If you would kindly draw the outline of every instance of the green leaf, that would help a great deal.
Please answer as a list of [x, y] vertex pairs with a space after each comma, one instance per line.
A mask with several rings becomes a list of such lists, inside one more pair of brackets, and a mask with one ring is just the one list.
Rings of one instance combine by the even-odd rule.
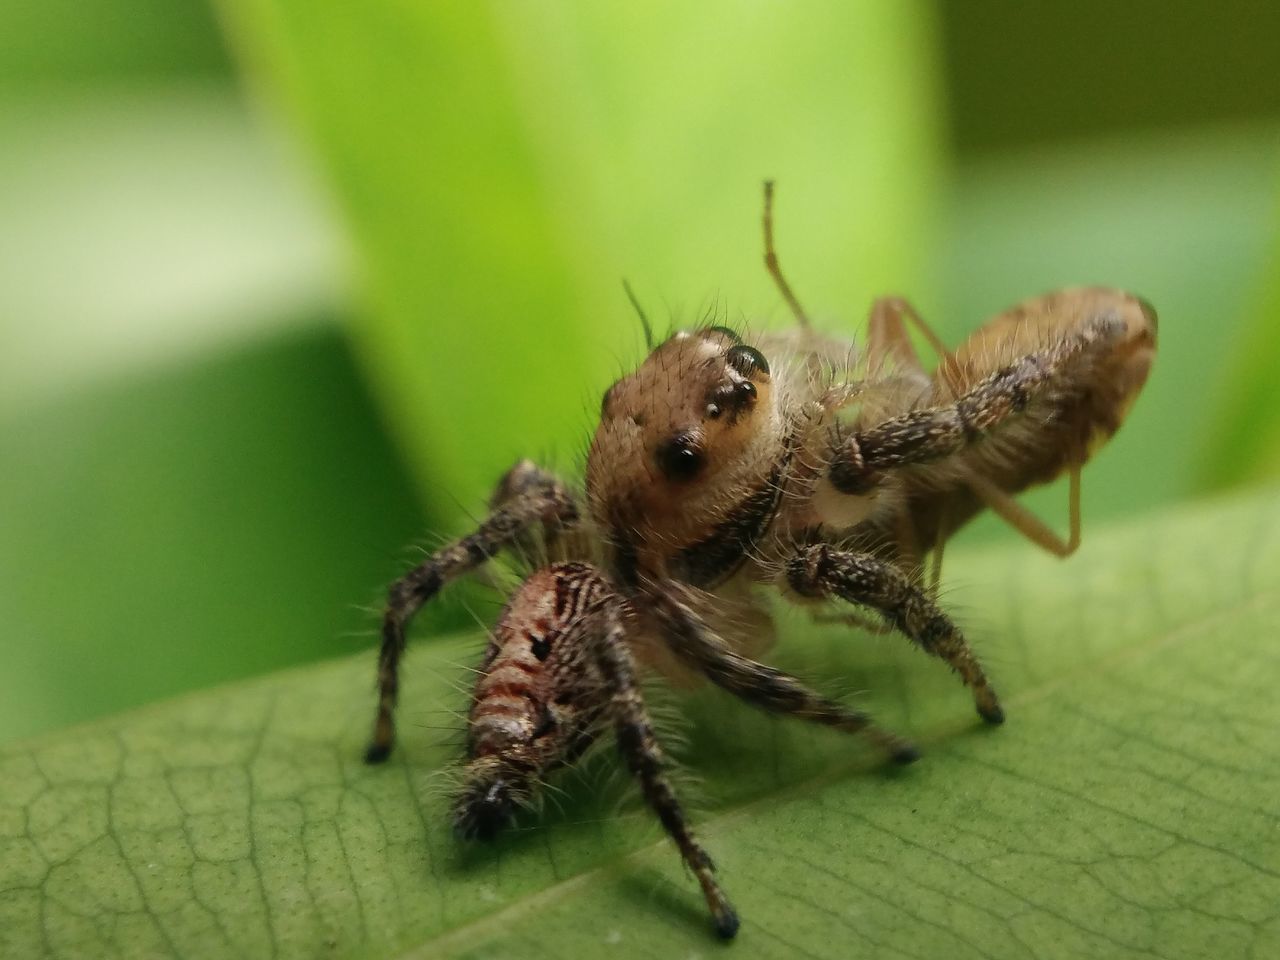
[[41, 3], [7, 3], [0, 7], [0, 98], [28, 95], [33, 88], [65, 90], [71, 88], [91, 89], [178, 77], [219, 77], [227, 73], [227, 62], [209, 9], [204, 3], [166, 0], [100, 0], [89, 6], [70, 0], [47, 0]]
[[88, 94], [34, 94], [0, 103], [0, 250], [0, 419], [20, 419], [42, 404], [75, 392], [177, 365], [271, 333], [327, 320], [347, 298], [341, 243], [292, 164], [247, 117], [231, 91], [191, 81]]
[[[1065, 565], [1024, 545], [953, 553], [947, 591], [1004, 694], [1010, 720], [999, 730], [980, 729], [964, 692], [942, 667], [890, 637], [878, 642], [789, 620], [779, 660], [823, 684], [866, 687], [880, 716], [923, 741], [927, 755], [910, 769], [884, 773], [850, 739], [794, 722], [773, 721], [708, 690], [682, 697], [691, 718], [684, 768], [703, 779], [693, 817], [745, 921], [734, 950], [739, 957], [1266, 957], [1280, 953], [1280, 844], [1275, 843], [1280, 665], [1280, 511], [1274, 494], [1183, 508], [1096, 535]], [[704, 956], [716, 948], [695, 885], [647, 812], [616, 800], [631, 793], [606, 751], [560, 781], [565, 796], [493, 846], [467, 847], [449, 837], [441, 775], [456, 757], [454, 710], [482, 638], [462, 637], [417, 644], [409, 660], [402, 747], [388, 767], [367, 768], [358, 761], [371, 706], [371, 654], [206, 693], [0, 750], [0, 956], [403, 957]]]
[[793, 278], [816, 313], [863, 311], [873, 294], [886, 289], [916, 289], [922, 242], [936, 197], [940, 133], [929, 9], [888, 0], [810, 5], [663, 2], [634, 8], [621, 4], [346, 3], [335, 0], [224, 0], [232, 37], [251, 74], [287, 101], [336, 188], [365, 271], [368, 308], [355, 327], [364, 358], [422, 487], [433, 501], [476, 499], [515, 458], [532, 454], [567, 460], [577, 451], [608, 382], [640, 349], [640, 329], [619, 284], [629, 276], [659, 327], [696, 320], [711, 306], [735, 318], [782, 308], [761, 266], [760, 188], [766, 176], [780, 181], [780, 241]]
[[1235, 348], [1223, 372], [1214, 428], [1199, 445], [1200, 487], [1210, 490], [1245, 482], [1255, 482], [1280, 475], [1280, 379], [1276, 372], [1276, 359], [1280, 354], [1280, 204], [1273, 221], [1278, 240], [1264, 271], [1260, 290], [1251, 290], [1250, 302], [1239, 322], [1239, 331], [1233, 339]]
[[399, 567], [404, 543], [425, 524], [332, 318], [319, 318], [315, 329], [93, 385], [0, 423], [0, 718], [0, 740], [31, 735], [208, 685], [351, 652], [374, 628], [373, 615], [362, 604], [375, 604]]

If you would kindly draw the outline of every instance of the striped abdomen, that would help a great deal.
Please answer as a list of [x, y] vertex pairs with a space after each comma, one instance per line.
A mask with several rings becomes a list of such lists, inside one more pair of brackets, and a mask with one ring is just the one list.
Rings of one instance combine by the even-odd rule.
[[590, 648], [597, 627], [591, 616], [611, 590], [598, 571], [586, 564], [559, 563], [534, 571], [512, 596], [495, 627], [475, 690], [469, 717], [464, 785], [455, 807], [455, 825], [466, 836], [488, 836], [510, 820], [517, 807], [528, 804], [538, 781], [549, 771], [574, 759], [591, 741], [605, 701]]

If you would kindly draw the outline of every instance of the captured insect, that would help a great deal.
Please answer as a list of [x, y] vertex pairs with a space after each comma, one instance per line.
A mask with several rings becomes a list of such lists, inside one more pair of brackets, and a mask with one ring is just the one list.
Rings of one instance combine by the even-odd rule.
[[[918, 752], [908, 740], [876, 726], [869, 716], [756, 659], [772, 639], [772, 621], [762, 591], [772, 585], [791, 601], [841, 606], [840, 618], [898, 631], [925, 652], [945, 661], [969, 689], [980, 717], [992, 725], [1004, 722], [1000, 700], [964, 635], [934, 598], [943, 546], [961, 525], [988, 506], [1037, 545], [1065, 557], [1080, 544], [1080, 469], [1123, 422], [1147, 376], [1155, 353], [1156, 313], [1144, 300], [1114, 289], [1067, 289], [1025, 302], [991, 320], [950, 352], [905, 300], [881, 298], [871, 309], [865, 344], [857, 345], [816, 332], [783, 276], [773, 246], [772, 183], [765, 183], [765, 265], [797, 321], [793, 329], [748, 341], [724, 325], [679, 331], [655, 346], [642, 310], [650, 352], [639, 368], [607, 389], [587, 459], [583, 493], [526, 460], [500, 480], [486, 519], [470, 534], [434, 554], [390, 587], [378, 667], [379, 702], [367, 762], [385, 761], [391, 749], [406, 624], [445, 584], [511, 547], [547, 558], [512, 594], [490, 636], [469, 709], [465, 769], [452, 812], [456, 833], [465, 838], [493, 837], [530, 803], [549, 774], [572, 763], [608, 729], [653, 811], [699, 882], [720, 937], [733, 938], [740, 923], [671, 788], [638, 680], [641, 665], [689, 670], [759, 708], [858, 734], [893, 762], [911, 762]], [[1065, 473], [1070, 476], [1069, 534], [1065, 540], [1015, 501], [1015, 494]], [[940, 358], [931, 375], [913, 347], [910, 324]]]

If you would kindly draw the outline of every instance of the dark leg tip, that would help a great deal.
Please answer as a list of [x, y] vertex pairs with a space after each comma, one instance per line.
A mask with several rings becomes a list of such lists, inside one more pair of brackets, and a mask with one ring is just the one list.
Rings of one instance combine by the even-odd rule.
[[372, 743], [366, 750], [364, 756], [364, 762], [367, 764], [379, 764], [385, 762], [389, 757], [391, 750], [391, 744]]
[[740, 924], [739, 918], [735, 911], [727, 907], [723, 912], [715, 917], [716, 934], [723, 940], [732, 940], [738, 932]]
[[992, 725], [1002, 725], [1005, 721], [1005, 715], [1002, 707], [998, 704], [992, 704], [988, 706], [978, 706], [978, 712], [983, 720]]
[[892, 748], [890, 758], [895, 764], [904, 766], [913, 763], [919, 759], [921, 755], [919, 748], [915, 744], [905, 742]]

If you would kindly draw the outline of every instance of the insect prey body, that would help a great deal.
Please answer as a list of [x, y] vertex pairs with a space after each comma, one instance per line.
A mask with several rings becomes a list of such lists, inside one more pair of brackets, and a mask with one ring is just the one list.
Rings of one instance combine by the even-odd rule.
[[[857, 346], [814, 332], [776, 264], [767, 184], [765, 216], [766, 264], [799, 322], [789, 331], [751, 337], [718, 325], [679, 331], [653, 347], [641, 366], [608, 388], [587, 457], [583, 494], [526, 460], [501, 479], [486, 517], [470, 535], [439, 551], [392, 586], [384, 621], [378, 677], [380, 696], [368, 761], [385, 760], [394, 740], [393, 716], [407, 621], [448, 581], [477, 568], [503, 548], [539, 545], [548, 559], [513, 592], [493, 632], [477, 681], [468, 721], [467, 760], [452, 816], [462, 837], [492, 837], [530, 804], [542, 782], [607, 732], [700, 886], [720, 936], [733, 937], [739, 922], [664, 773], [664, 762], [636, 677], [642, 665], [698, 675], [758, 708], [857, 734], [888, 758], [905, 763], [918, 756], [912, 743], [875, 725], [868, 715], [763, 662], [774, 628], [761, 591], [773, 586], [789, 601], [833, 605], [843, 619], [899, 632], [922, 651], [943, 660], [968, 688], [980, 717], [993, 724], [1005, 719], [998, 697], [963, 633], [937, 602], [923, 565], [931, 554], [934, 586], [944, 544], [965, 521], [989, 507], [1035, 543], [1065, 557], [1079, 544], [1079, 470], [1120, 425], [1146, 378], [1155, 350], [1156, 315], [1147, 303], [1122, 291], [1099, 288], [1065, 290], [1026, 302], [992, 319], [951, 352], [905, 301], [887, 298], [873, 304], [865, 340]], [[1065, 540], [1019, 505], [1013, 495], [1065, 473], [1070, 476], [1070, 534]], [[939, 358], [931, 372], [917, 355], [906, 328], [913, 324]]]

